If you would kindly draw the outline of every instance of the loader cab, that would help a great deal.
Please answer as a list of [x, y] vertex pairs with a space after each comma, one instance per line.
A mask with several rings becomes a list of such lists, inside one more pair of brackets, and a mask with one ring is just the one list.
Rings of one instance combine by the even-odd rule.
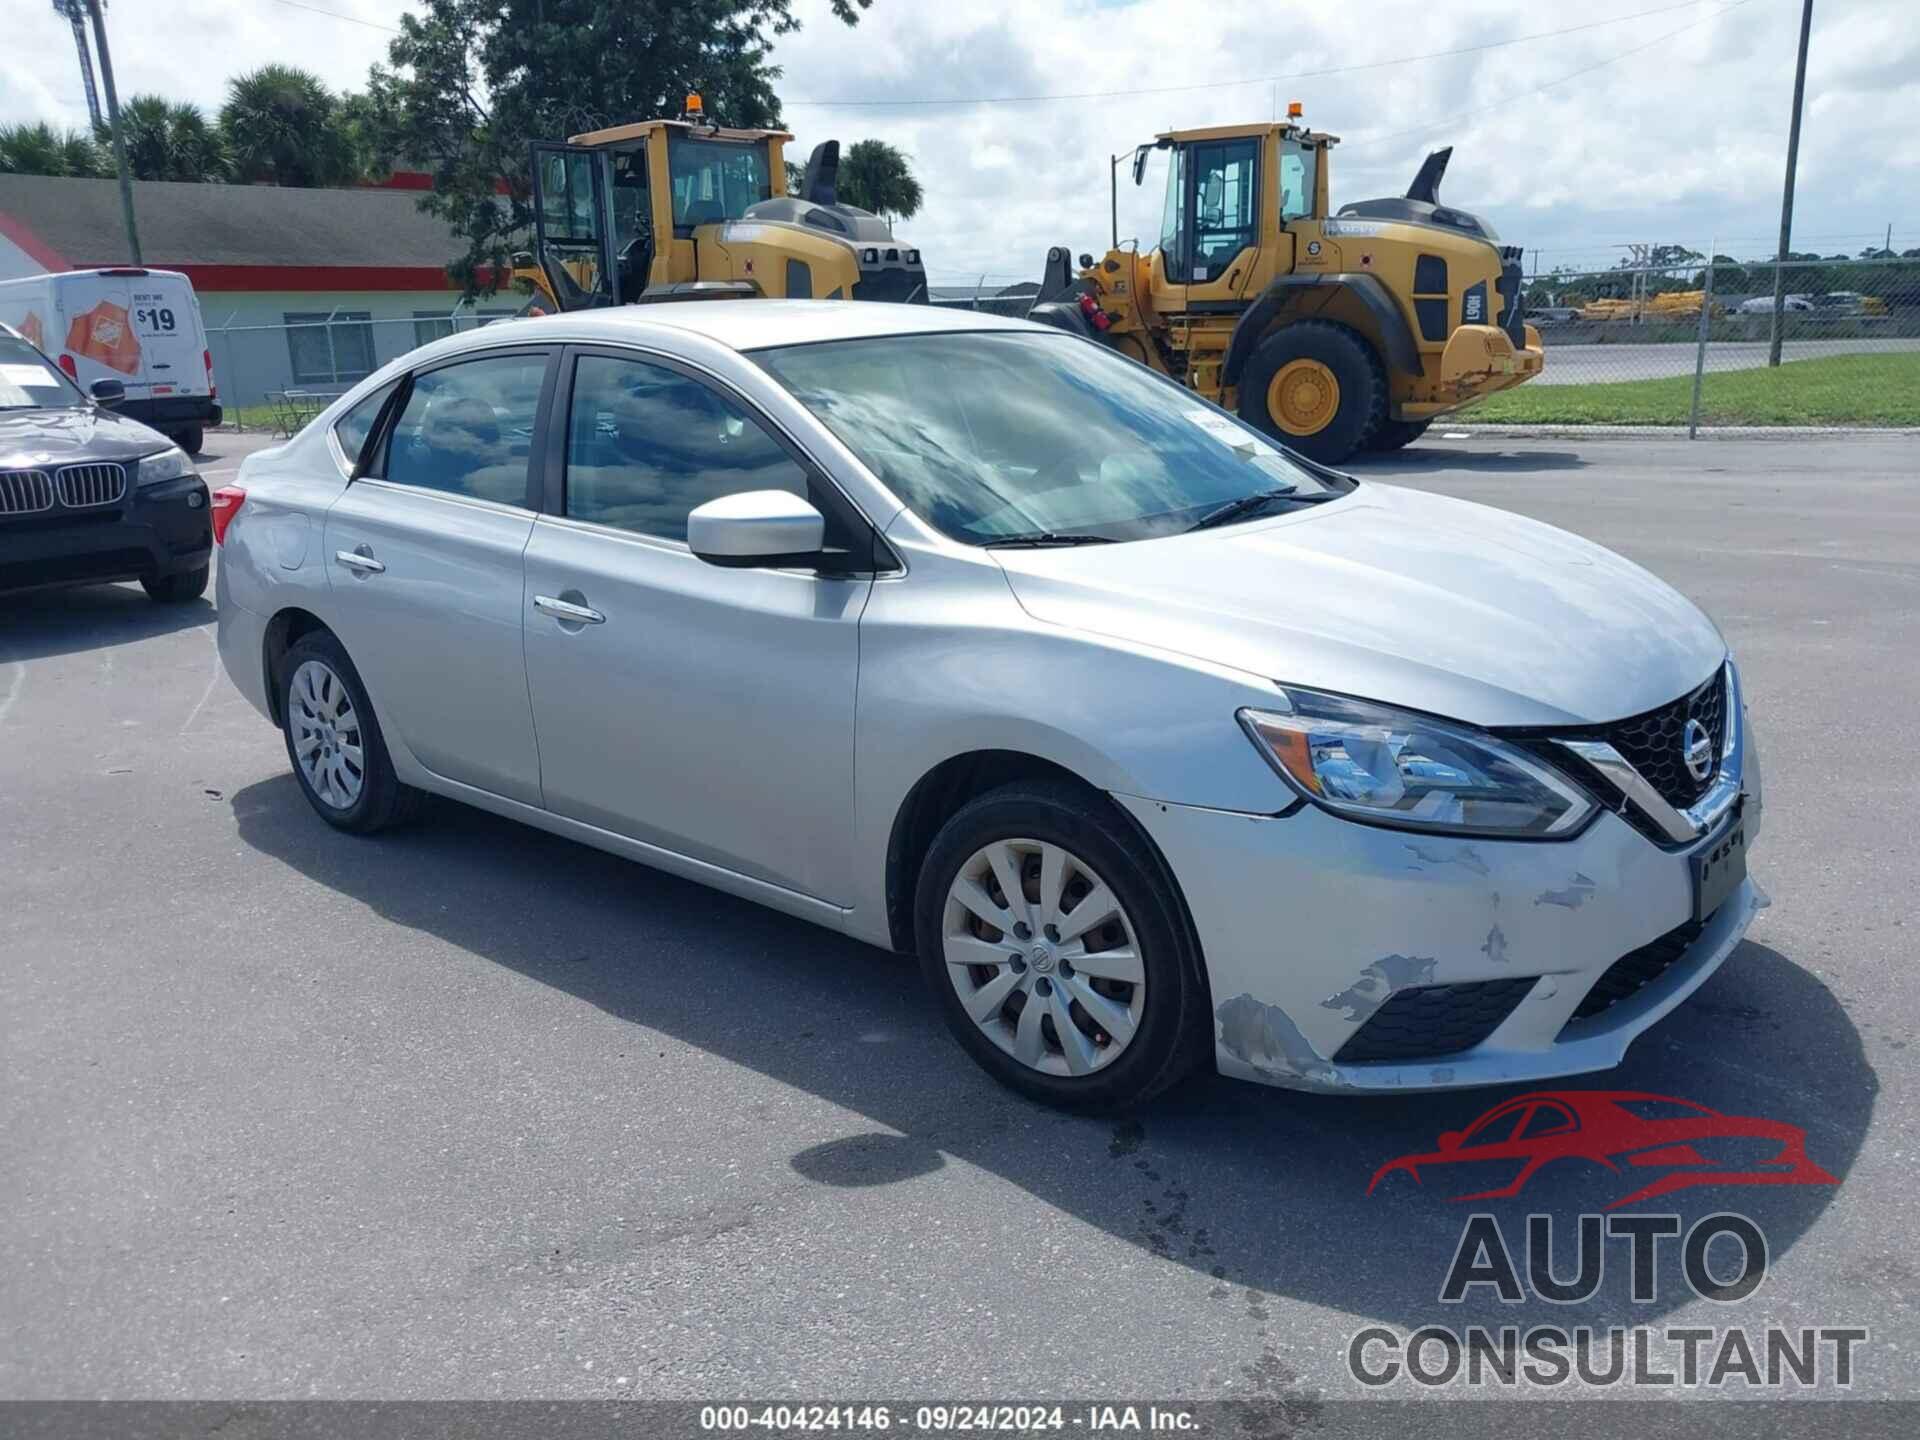
[[574, 136], [566, 143], [535, 142], [531, 158], [535, 243], [532, 259], [542, 286], [531, 274], [524, 276], [549, 293], [563, 311], [637, 302], [645, 294], [699, 281], [698, 231], [741, 218], [750, 206], [784, 194], [783, 132], [729, 128], [705, 123], [696, 108], [678, 120], [653, 120]]
[[1151, 300], [1160, 312], [1217, 311], [1240, 303], [1295, 264], [1290, 224], [1327, 214], [1325, 152], [1335, 140], [1289, 123], [1168, 132], [1135, 153], [1134, 179], [1141, 184], [1151, 152], [1168, 152], [1161, 227], [1150, 265]]

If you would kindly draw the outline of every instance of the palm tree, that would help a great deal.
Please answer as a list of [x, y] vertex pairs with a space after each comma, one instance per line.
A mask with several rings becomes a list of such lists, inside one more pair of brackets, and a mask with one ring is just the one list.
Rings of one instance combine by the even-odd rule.
[[838, 168], [836, 188], [839, 200], [890, 219], [909, 219], [918, 211], [923, 199], [922, 187], [911, 172], [907, 156], [897, 148], [883, 141], [869, 139], [856, 142], [843, 154]]
[[[173, 103], [157, 95], [135, 95], [121, 109], [128, 162], [133, 178], [144, 180], [193, 181], [226, 180], [232, 167], [225, 136], [195, 105]], [[111, 137], [103, 128], [101, 144], [110, 144]]]
[[340, 114], [339, 102], [316, 75], [293, 67], [270, 64], [229, 82], [229, 97], [219, 117], [232, 153], [236, 180], [296, 186], [319, 186], [345, 183], [357, 178], [356, 149]]
[[0, 126], [0, 173], [71, 177], [98, 177], [112, 174], [114, 166], [90, 137], [79, 131], [57, 131], [45, 122]]

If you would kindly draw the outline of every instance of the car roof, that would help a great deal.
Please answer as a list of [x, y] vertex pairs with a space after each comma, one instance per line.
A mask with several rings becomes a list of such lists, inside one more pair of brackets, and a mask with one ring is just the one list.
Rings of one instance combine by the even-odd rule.
[[636, 305], [494, 323], [460, 338], [490, 344], [506, 340], [531, 341], [537, 339], [632, 341], [666, 329], [702, 336], [737, 351], [847, 339], [883, 336], [980, 331], [1046, 331], [1046, 327], [990, 313], [931, 305], [858, 301], [717, 299]]

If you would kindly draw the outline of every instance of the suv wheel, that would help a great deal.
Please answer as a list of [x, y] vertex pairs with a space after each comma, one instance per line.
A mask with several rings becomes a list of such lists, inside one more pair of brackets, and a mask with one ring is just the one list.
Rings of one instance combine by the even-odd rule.
[[162, 604], [183, 604], [203, 596], [209, 580], [210, 566], [204, 565], [195, 569], [155, 578], [141, 578], [141, 584], [150, 599]]
[[1002, 787], [968, 803], [936, 835], [921, 872], [916, 899], [916, 937], [924, 975], [956, 1039], [998, 1080], [1038, 1101], [1072, 1108], [1115, 1109], [1139, 1104], [1184, 1076], [1200, 1052], [1196, 1033], [1204, 996], [1178, 904], [1154, 859], [1101, 799], [1068, 784], [1023, 782]]
[[422, 793], [399, 782], [362, 682], [340, 643], [332, 634], [318, 630], [303, 637], [290, 648], [279, 666], [283, 728], [289, 757], [299, 784], [317, 813], [335, 827], [355, 833], [370, 833], [409, 817], [417, 810]]

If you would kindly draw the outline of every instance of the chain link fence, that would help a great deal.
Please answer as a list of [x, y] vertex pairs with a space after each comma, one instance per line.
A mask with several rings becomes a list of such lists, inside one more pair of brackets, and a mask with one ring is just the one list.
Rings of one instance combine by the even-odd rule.
[[424, 310], [405, 317], [373, 318], [368, 312], [342, 308], [294, 315], [283, 324], [216, 323], [209, 312], [208, 342], [221, 401], [229, 428], [289, 434], [368, 374], [420, 345], [521, 314], [526, 303], [517, 296], [503, 295], [478, 309], [462, 307], [444, 312]]
[[[1920, 257], [1742, 263], [1722, 258], [1655, 267], [1625, 265], [1603, 270], [1554, 269], [1528, 277], [1523, 292], [1527, 318], [1541, 333], [1548, 360], [1539, 378], [1444, 419], [1446, 425], [1661, 426], [1717, 431], [1920, 426]], [[519, 314], [526, 302], [504, 294], [487, 306], [376, 319], [347, 309], [292, 316], [282, 325], [229, 323], [208, 329], [215, 374], [230, 421], [242, 428], [289, 432], [365, 375], [421, 344]], [[1038, 286], [1030, 282], [993, 286], [982, 283], [932, 292], [934, 305], [1024, 316]]]
[[1524, 290], [1527, 319], [1539, 329], [1548, 356], [1542, 376], [1461, 416], [1462, 421], [1556, 424], [1685, 425], [1692, 429], [1754, 429], [1787, 426], [1907, 426], [1920, 424], [1920, 256], [1866, 259], [1741, 263], [1720, 258], [1666, 267], [1621, 267], [1600, 271], [1555, 271], [1530, 277]]
[[[1449, 418], [1459, 424], [1685, 426], [1691, 431], [1860, 426], [1920, 426], [1920, 254], [1896, 257], [1746, 263], [1694, 255], [1684, 263], [1657, 267], [1623, 265], [1603, 270], [1558, 269], [1529, 276], [1524, 289], [1527, 320], [1539, 329], [1548, 358], [1541, 377]], [[991, 287], [983, 282], [966, 294], [934, 294], [935, 304], [1002, 314], [1024, 315], [1033, 287]]]

